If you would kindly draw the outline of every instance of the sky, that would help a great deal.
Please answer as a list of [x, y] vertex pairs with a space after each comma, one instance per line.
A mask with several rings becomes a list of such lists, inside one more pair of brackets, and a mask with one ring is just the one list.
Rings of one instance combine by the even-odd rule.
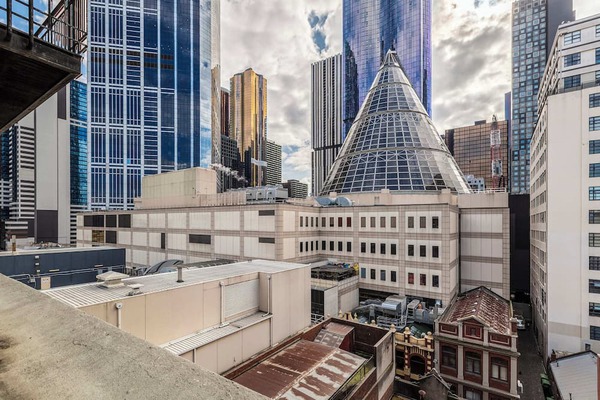
[[[310, 105], [311, 63], [341, 52], [342, 32], [342, 0], [221, 0], [221, 50], [222, 86], [229, 88], [229, 77], [250, 67], [267, 79], [268, 97], [268, 120], [267, 137], [282, 145], [283, 179], [298, 179], [310, 185], [311, 167]], [[432, 44], [433, 48], [432, 117], [440, 135], [446, 129], [473, 124], [475, 120], [490, 119], [495, 113], [501, 120], [504, 116], [504, 94], [510, 90], [511, 23], [510, 10], [511, 0], [433, 0]], [[600, 0], [573, 0], [577, 19], [600, 13]]]

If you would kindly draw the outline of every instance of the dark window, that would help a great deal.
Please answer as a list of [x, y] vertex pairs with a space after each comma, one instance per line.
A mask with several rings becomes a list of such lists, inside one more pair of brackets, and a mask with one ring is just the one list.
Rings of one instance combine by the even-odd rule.
[[600, 315], [600, 303], [596, 303], [590, 302], [589, 305], [589, 315], [599, 317]]
[[600, 280], [589, 279], [589, 293], [600, 293]]
[[304, 227], [304, 217], [302, 216], [300, 216], [300, 227]]
[[380, 280], [382, 281], [386, 281], [386, 271], [384, 270], [380, 270]]
[[589, 233], [589, 247], [600, 247], [600, 233]]
[[106, 215], [106, 227], [110, 227], [114, 228], [117, 227], [117, 216], [115, 215]]
[[442, 346], [442, 362], [441, 366], [444, 367], [448, 368], [455, 369], [457, 368], [456, 361], [456, 348], [447, 346]]
[[480, 354], [474, 352], [466, 351], [465, 354], [465, 372], [472, 374], [481, 375], [481, 358]]
[[439, 275], [432, 275], [432, 287], [434, 287], [438, 288], [439, 286]]
[[93, 216], [89, 215], [85, 215], [87, 216], [84, 216], [84, 222], [83, 226], [86, 227], [92, 227], [93, 225]]
[[362, 279], [366, 279], [366, 268], [361, 268], [360, 275], [360, 276]]
[[596, 48], [595, 53], [595, 62], [596, 64], [600, 64], [600, 48]]
[[464, 387], [464, 398], [467, 400], [482, 400], [482, 392], [477, 390], [472, 389], [467, 387]]
[[310, 226], [313, 227], [314, 227], [314, 219], [315, 219], [314, 217], [310, 217]]
[[117, 242], [117, 232], [115, 231], [106, 231], [106, 237], [105, 235], [106, 243], [116, 244]]
[[600, 340], [600, 327], [596, 326], [590, 326], [590, 339], [593, 340]]
[[396, 282], [397, 280], [397, 272], [395, 271], [391, 271], [390, 278], [390, 279], [392, 282]]
[[405, 353], [402, 351], [398, 351], [397, 349], [396, 354], [396, 369], [399, 370], [403, 370], [405, 365]]
[[591, 201], [595, 201], [600, 200], [600, 186], [592, 186], [594, 187], [589, 187], [589, 200]]
[[324, 229], [326, 226], [326, 217], [322, 217], [321, 221], [322, 221], [321, 227], [322, 226]]
[[384, 217], [380, 217], [380, 226], [381, 228], [385, 228], [386, 226], [386, 218]]
[[396, 228], [397, 226], [397, 218], [395, 217], [391, 217], [390, 220], [390, 227], [392, 228]]
[[426, 274], [420, 274], [420, 285], [422, 286], [426, 286], [427, 284], [427, 279]]
[[210, 235], [190, 234], [189, 235], [189, 243], [204, 244], [211, 244], [211, 237]]
[[[275, 244], [275, 238], [259, 237], [259, 243], [271, 244]], [[311, 251], [312, 249], [312, 241], [311, 243]], [[210, 236], [209, 237], [210, 239]]]
[[343, 219], [342, 217], [338, 217], [338, 227], [343, 227]]
[[91, 216], [91, 225], [88, 226], [97, 227], [104, 227], [104, 215], [95, 215]]
[[600, 152], [600, 140], [590, 140], [589, 143], [589, 154], [599, 154]]
[[420, 257], [426, 257], [426, 246], [424, 245], [420, 245]]
[[366, 244], [365, 242], [361, 242], [360, 247], [361, 245], [360, 249], [361, 247], [361, 253], [366, 253]]
[[563, 59], [564, 61], [564, 67], [567, 67], [580, 64], [581, 60], [581, 53], [575, 53], [573, 54], [565, 55]]
[[326, 249], [326, 241], [322, 241], [321, 244], [321, 248], [324, 252]]
[[376, 270], [374, 269], [370, 269], [370, 278], [373, 280], [377, 279], [376, 278]]
[[435, 258], [439, 258], [439, 246], [432, 246], [432, 257]]
[[366, 217], [361, 217], [361, 227], [364, 228], [366, 227]]
[[385, 243], [381, 243], [380, 246], [380, 254], [386, 254], [386, 245]]
[[329, 249], [330, 251], [334, 251], [334, 241], [330, 241], [329, 245]]
[[396, 244], [391, 244], [390, 247], [390, 254], [392, 255], [396, 255], [397, 253]]
[[414, 218], [413, 216], [409, 216], [408, 218], [407, 225], [408, 228], [414, 228]]
[[589, 108], [591, 108], [600, 107], [600, 93], [589, 94]]
[[423, 216], [419, 218], [420, 225], [421, 226], [419, 227], [423, 229], [426, 228], [426, 217]]
[[589, 164], [589, 177], [591, 178], [596, 177], [600, 177], [600, 163], [591, 163], [593, 164]]
[[334, 217], [330, 217], [330, 227], [334, 227]]
[[596, 256], [589, 256], [589, 270], [600, 270], [600, 257]]
[[319, 217], [315, 217], [315, 226], [318, 227], [319, 227]]
[[259, 210], [259, 216], [274, 216], [275, 214], [275, 210]]
[[347, 217], [346, 220], [346, 226], [348, 227], [352, 227], [352, 217]]
[[[310, 250], [313, 251], [314, 251], [314, 243], [312, 240], [310, 243]], [[259, 241], [260, 243], [260, 238]]]
[[343, 242], [339, 241], [338, 242], [338, 251], [341, 252], [343, 251]]
[[376, 217], [370, 217], [370, 226], [371, 228], [375, 228], [376, 226]]
[[596, 131], [600, 130], [600, 116], [596, 116], [598, 117], [590, 117], [589, 120], [589, 130], [592, 131]]
[[582, 84], [581, 83], [580, 75], [572, 75], [574, 76], [567, 77], [563, 79], [565, 89], [571, 88], [578, 87]]
[[165, 249], [166, 247], [166, 234], [164, 233], [159, 234], [161, 235], [161, 249]]
[[432, 217], [432, 228], [435, 229], [439, 229], [439, 217], [435, 216], [436, 217]]
[[[318, 252], [319, 248], [319, 241], [315, 241], [315, 248]], [[318, 217], [317, 220], [318, 222]]]
[[131, 214], [120, 214], [118, 217], [118, 221], [119, 227], [124, 228], [130, 228], [131, 226]]
[[408, 246], [408, 256], [414, 256], [414, 245], [410, 244]]
[[92, 242], [97, 243], [105, 243], [105, 231], [101, 230], [92, 230]]
[[408, 284], [414, 284], [414, 273], [410, 273], [409, 271], [408, 276]]
[[352, 250], [352, 242], [347, 242], [347, 252], [351, 252]]
[[570, 32], [565, 34], [564, 37], [564, 45], [568, 45], [579, 42], [581, 39], [581, 31], [577, 30], [579, 31]]
[[590, 210], [589, 213], [589, 223], [592, 224], [600, 224], [600, 210]]
[[375, 243], [371, 243], [370, 246], [370, 252], [371, 254], [375, 254], [376, 250], [376, 245]]
[[497, 357], [491, 357], [491, 378], [502, 381], [508, 381], [508, 362], [506, 359]]

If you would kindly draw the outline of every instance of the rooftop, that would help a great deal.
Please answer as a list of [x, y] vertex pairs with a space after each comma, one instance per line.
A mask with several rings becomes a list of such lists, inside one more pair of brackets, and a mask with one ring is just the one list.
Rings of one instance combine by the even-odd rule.
[[0, 274], [0, 371], [0, 399], [132, 399], [169, 398], [202, 400], [215, 399], [264, 399], [260, 395], [116, 328], [100, 320], [53, 300], [39, 292]]
[[440, 319], [440, 322], [445, 323], [453, 324], [470, 319], [474, 319], [488, 327], [493, 331], [500, 334], [511, 335], [512, 331], [510, 320], [512, 317], [512, 307], [509, 301], [498, 295], [492, 291], [484, 287], [479, 287], [466, 292], [455, 298]]
[[598, 399], [598, 355], [591, 351], [587, 351], [570, 355], [556, 360], [550, 363], [550, 368], [561, 397], [568, 400], [571, 395], [573, 399]]
[[304, 398], [319, 399], [329, 399], [367, 360], [361, 357], [337, 348], [305, 340], [301, 340], [273, 355], [266, 360], [249, 370], [234, 379], [238, 383], [273, 399], [300, 399]]
[[96, 247], [55, 247], [35, 249], [19, 249], [15, 252], [9, 251], [0, 252], [0, 257], [5, 256], [11, 256], [45, 254], [65, 253], [82, 252], [111, 251], [117, 251], [118, 249], [114, 247], [104, 246], [100, 246]]
[[123, 279], [124, 286], [109, 289], [94, 283], [64, 287], [43, 291], [46, 295], [74, 307], [82, 307], [127, 298], [131, 290], [127, 285], [142, 284], [141, 293], [148, 293], [157, 292], [235, 277], [242, 275], [257, 273], [276, 273], [308, 267], [304, 264], [291, 263], [263, 260], [253, 260], [211, 267], [184, 269], [183, 276], [184, 283], [177, 283], [177, 271], [147, 276]]

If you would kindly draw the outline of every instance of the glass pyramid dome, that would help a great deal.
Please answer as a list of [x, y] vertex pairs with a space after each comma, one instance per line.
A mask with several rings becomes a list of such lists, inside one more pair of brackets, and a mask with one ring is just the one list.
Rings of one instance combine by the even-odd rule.
[[413, 88], [401, 68], [395, 51], [389, 50], [358, 114], [328, 175], [321, 194], [327, 196], [330, 192], [345, 193], [378, 192], [382, 189], [388, 189], [393, 192], [428, 192], [439, 191], [447, 188], [456, 193], [470, 193], [470, 188], [462, 173], [442, 140]]

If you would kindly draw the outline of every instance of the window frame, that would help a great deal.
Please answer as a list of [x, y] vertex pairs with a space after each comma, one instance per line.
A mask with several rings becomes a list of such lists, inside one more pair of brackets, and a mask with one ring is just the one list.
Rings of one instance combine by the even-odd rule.
[[593, 108], [600, 107], [600, 93], [593, 93], [589, 95], [589, 108]]
[[[464, 374], [474, 375], [480, 377], [482, 376], [482, 357], [480, 353], [474, 352], [469, 350], [465, 350], [464, 357]], [[475, 356], [472, 355], [477, 355]]]
[[415, 245], [413, 244], [408, 244], [407, 249], [407, 255], [410, 257], [414, 257], [415, 255]]
[[408, 272], [407, 275], [407, 283], [410, 285], [414, 285], [414, 275], [416, 275], [412, 272]]

